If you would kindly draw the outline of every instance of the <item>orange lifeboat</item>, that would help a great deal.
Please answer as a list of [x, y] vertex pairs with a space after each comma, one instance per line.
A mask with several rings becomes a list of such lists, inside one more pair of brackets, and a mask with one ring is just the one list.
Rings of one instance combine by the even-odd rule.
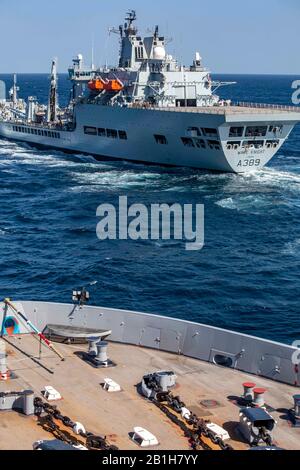
[[98, 79], [91, 80], [88, 84], [88, 86], [91, 91], [95, 91], [99, 92], [105, 90], [107, 85], [107, 81], [103, 80], [102, 78], [98, 78]]
[[121, 91], [124, 87], [123, 83], [118, 79], [107, 80], [100, 78], [96, 78], [98, 79], [91, 80], [88, 84], [89, 89], [94, 92], [109, 91], [117, 92]]
[[123, 83], [118, 79], [111, 79], [113, 80], [109, 80], [105, 85], [105, 87], [104, 89], [108, 91], [121, 91], [124, 87]]

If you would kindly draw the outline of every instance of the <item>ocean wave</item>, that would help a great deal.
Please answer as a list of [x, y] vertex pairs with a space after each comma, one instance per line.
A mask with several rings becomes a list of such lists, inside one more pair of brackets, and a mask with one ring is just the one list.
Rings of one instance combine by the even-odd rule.
[[286, 255], [290, 255], [292, 256], [300, 254], [300, 238], [298, 238], [294, 240], [285, 244], [284, 247], [283, 251], [282, 249], [282, 254]]
[[112, 171], [101, 171], [81, 173], [72, 171], [70, 175], [73, 182], [77, 183], [75, 187], [74, 185], [66, 190], [74, 192], [79, 192], [83, 190], [86, 192], [94, 192], [100, 187], [104, 187], [110, 189], [123, 189], [135, 187], [144, 187], [150, 184], [152, 188], [157, 184], [159, 184], [160, 174], [155, 174], [150, 172], [146, 173], [126, 172], [113, 169]]
[[216, 206], [217, 205], [225, 209], [235, 210], [248, 213], [254, 214], [258, 214], [267, 210], [270, 211], [277, 211], [280, 206], [284, 207], [289, 205], [287, 202], [271, 197], [268, 198], [264, 195], [255, 194], [253, 195], [238, 196], [226, 198], [216, 202]]

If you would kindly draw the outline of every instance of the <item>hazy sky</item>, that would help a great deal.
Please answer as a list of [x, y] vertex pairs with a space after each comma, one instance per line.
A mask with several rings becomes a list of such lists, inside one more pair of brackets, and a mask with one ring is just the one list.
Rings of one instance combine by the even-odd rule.
[[252, 0], [248, 1], [236, 0], [152, 0], [145, 2], [134, 0], [115, 0], [108, 2], [101, 0], [0, 0], [0, 73], [21, 72], [48, 72], [51, 58], [56, 56], [59, 61], [59, 72], [65, 72], [73, 56], [79, 52], [84, 54], [87, 63], [91, 63], [91, 47], [93, 35], [95, 40], [95, 62], [102, 65], [107, 60], [109, 64], [116, 64], [119, 48], [117, 35], [108, 36], [108, 27], [122, 24], [126, 9], [137, 9], [139, 29], [141, 33], [159, 23], [162, 34], [174, 39], [168, 45], [170, 54], [175, 54], [186, 65], [190, 64], [196, 51], [200, 51], [205, 63], [213, 72], [224, 73], [257, 73], [300, 74], [300, 0]]

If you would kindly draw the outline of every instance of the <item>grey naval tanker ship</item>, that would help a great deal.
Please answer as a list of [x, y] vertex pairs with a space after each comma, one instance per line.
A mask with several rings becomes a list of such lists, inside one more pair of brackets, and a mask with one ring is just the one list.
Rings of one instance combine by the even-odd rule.
[[263, 168], [281, 147], [300, 118], [300, 108], [275, 105], [236, 103], [221, 99], [215, 94], [219, 88], [230, 83], [213, 81], [208, 69], [203, 66], [200, 54], [196, 51], [193, 63], [190, 67], [181, 66], [177, 60], [166, 51], [167, 39], [160, 35], [157, 26], [149, 37], [141, 38], [135, 25], [136, 17], [135, 10], [127, 13], [125, 25], [111, 31], [120, 35], [120, 54], [118, 67], [85, 67], [81, 53], [74, 60], [69, 72], [72, 89], [69, 105], [64, 109], [59, 109], [57, 95], [57, 63], [53, 60], [48, 106], [40, 105], [33, 95], [26, 101], [18, 99], [16, 77], [8, 100], [2, 88], [0, 104], [0, 136], [33, 144], [94, 155], [98, 159], [113, 158], [167, 165], [194, 167], [212, 170], [241, 173]]

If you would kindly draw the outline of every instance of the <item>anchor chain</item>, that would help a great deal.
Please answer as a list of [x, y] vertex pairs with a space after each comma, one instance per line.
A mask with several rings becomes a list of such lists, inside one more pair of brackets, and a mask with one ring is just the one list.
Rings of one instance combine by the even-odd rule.
[[185, 404], [179, 396], [174, 396], [170, 391], [164, 392], [153, 376], [148, 378], [147, 387], [155, 392], [155, 397], [149, 399], [174, 423], [180, 427], [188, 438], [191, 446], [194, 450], [198, 450], [201, 448], [205, 450], [212, 450], [210, 446], [203, 441], [203, 437], [208, 439], [222, 450], [226, 451], [230, 450], [234, 450], [233, 447], [226, 443], [219, 437], [214, 434], [207, 426], [210, 422], [199, 418], [196, 414], [190, 413], [187, 417], [182, 416], [180, 419], [170, 411], [171, 408], [176, 414], [181, 414], [183, 409], [187, 408]]
[[272, 436], [270, 436], [270, 435], [265, 427], [263, 427], [259, 429], [259, 433], [257, 439], [254, 440], [251, 446], [254, 447], [254, 446], [258, 446], [260, 441], [262, 440], [267, 446], [272, 446], [273, 444]]
[[106, 437], [98, 436], [92, 433], [79, 430], [78, 435], [84, 439], [81, 441], [71, 434], [66, 431], [61, 429], [58, 424], [56, 424], [54, 420], [60, 421], [64, 426], [73, 430], [76, 425], [68, 416], [62, 415], [59, 409], [55, 406], [53, 406], [45, 402], [41, 398], [37, 397], [34, 399], [35, 413], [41, 426], [47, 431], [52, 433], [58, 439], [71, 445], [84, 445], [89, 450], [93, 450], [114, 451], [119, 450], [117, 446], [111, 445], [107, 442]]
[[[177, 418], [174, 414], [171, 420], [181, 427], [189, 439], [192, 448], [196, 450], [200, 447], [204, 448], [206, 450], [212, 450], [203, 440], [202, 437], [207, 438], [214, 444], [218, 446], [223, 450], [234, 450], [230, 445], [226, 443], [219, 437], [214, 434], [207, 426], [210, 422], [197, 417], [194, 413], [187, 417], [182, 417], [183, 421]], [[169, 418], [172, 413], [168, 412], [168, 407], [177, 413], [181, 413], [182, 409], [187, 407], [180, 397], [176, 397], [170, 392], [164, 392], [157, 395], [156, 399], [153, 399], [153, 403], [165, 413]], [[163, 405], [164, 401], [167, 406]]]

